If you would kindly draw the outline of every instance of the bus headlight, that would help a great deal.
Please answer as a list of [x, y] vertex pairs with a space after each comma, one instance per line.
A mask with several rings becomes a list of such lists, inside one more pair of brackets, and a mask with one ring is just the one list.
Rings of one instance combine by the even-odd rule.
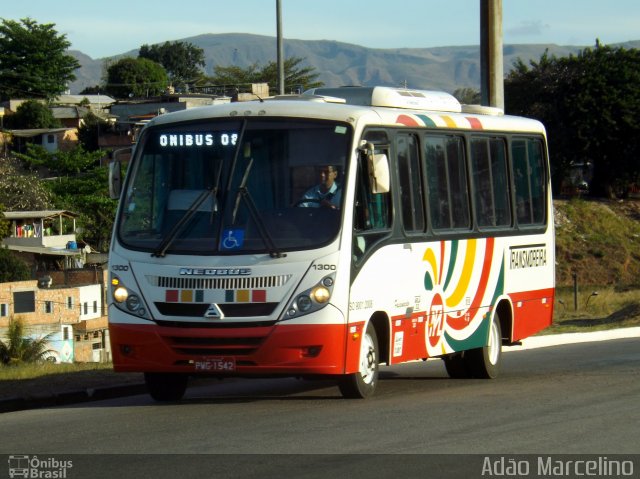
[[303, 294], [302, 294], [297, 297], [296, 302], [297, 309], [302, 312], [307, 312], [312, 308], [313, 304], [311, 299], [309, 295]]
[[288, 319], [307, 314], [318, 310], [322, 308], [330, 301], [334, 282], [334, 275], [333, 274], [323, 278], [317, 285], [310, 289], [302, 292], [296, 296], [287, 308], [285, 317]]
[[137, 295], [133, 294], [128, 296], [126, 300], [126, 306], [129, 310], [133, 312], [137, 311], [140, 307], [141, 305], [141, 301], [140, 299]]
[[119, 309], [130, 314], [134, 314], [141, 318], [152, 319], [146, 310], [142, 296], [126, 287], [118, 277], [114, 275], [111, 280], [111, 292], [114, 303], [113, 304]]
[[322, 285], [323, 286], [318, 286], [314, 288], [311, 292], [311, 297], [318, 303], [322, 304], [328, 302], [331, 296], [331, 294], [328, 288]]
[[128, 292], [126, 288], [122, 284], [119, 278], [114, 275], [111, 279], [112, 295], [114, 300], [118, 303], [122, 303], [126, 300], [128, 296]]

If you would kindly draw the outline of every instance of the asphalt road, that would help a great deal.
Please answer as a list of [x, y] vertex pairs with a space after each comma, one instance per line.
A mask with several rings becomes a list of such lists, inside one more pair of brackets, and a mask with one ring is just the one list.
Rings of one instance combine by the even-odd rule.
[[[21, 411], [0, 415], [0, 454], [62, 455], [75, 454], [292, 454], [319, 459], [318, 454], [579, 454], [637, 454], [640, 449], [640, 337], [508, 352], [504, 355], [501, 374], [497, 380], [454, 380], [447, 378], [442, 362], [437, 360], [382, 369], [382, 378], [376, 396], [369, 400], [344, 400], [332, 383], [291, 379], [230, 380], [191, 387], [181, 404], [160, 405], [143, 395], [64, 407]], [[188, 461], [194, 469], [182, 468], [183, 477], [197, 477], [197, 461]], [[241, 477], [264, 477], [257, 468]], [[256, 456], [264, 467], [274, 456]], [[150, 463], [162, 470], [157, 459]], [[146, 464], [150, 459], [135, 461]]]

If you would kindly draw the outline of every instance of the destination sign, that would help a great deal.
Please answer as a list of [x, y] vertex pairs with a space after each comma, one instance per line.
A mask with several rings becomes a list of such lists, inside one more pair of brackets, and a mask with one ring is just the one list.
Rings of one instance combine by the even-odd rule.
[[181, 147], [194, 147], [235, 146], [238, 139], [238, 133], [177, 133], [175, 134], [159, 134], [159, 145], [164, 148]]

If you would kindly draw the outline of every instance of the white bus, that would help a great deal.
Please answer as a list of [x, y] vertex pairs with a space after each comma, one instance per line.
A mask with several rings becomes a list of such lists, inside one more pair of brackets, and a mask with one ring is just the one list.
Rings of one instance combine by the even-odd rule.
[[502, 345], [514, 344], [551, 324], [554, 298], [554, 230], [545, 130], [538, 121], [504, 115], [495, 109], [463, 106], [446, 93], [375, 87], [316, 89], [296, 97], [206, 107], [159, 116], [146, 126], [130, 162], [122, 189], [115, 178], [111, 187], [122, 192], [110, 252], [109, 322], [115, 371], [143, 371], [150, 395], [157, 400], [178, 400], [184, 395], [189, 375], [334, 377], [345, 397], [368, 397], [377, 389], [379, 366], [441, 357], [450, 376], [494, 378], [498, 373]]

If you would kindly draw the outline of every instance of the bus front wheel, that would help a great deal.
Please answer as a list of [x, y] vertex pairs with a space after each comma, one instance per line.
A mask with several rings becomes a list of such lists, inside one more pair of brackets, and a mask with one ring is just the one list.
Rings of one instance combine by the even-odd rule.
[[181, 399], [186, 391], [188, 380], [188, 376], [184, 374], [160, 373], [145, 373], [144, 376], [147, 389], [151, 397], [157, 401], [177, 401]]
[[378, 380], [379, 364], [379, 352], [376, 332], [373, 324], [369, 323], [362, 338], [359, 362], [359, 371], [353, 374], [346, 375], [340, 380], [339, 387], [342, 394], [345, 398], [366, 398], [372, 396], [376, 388]]

